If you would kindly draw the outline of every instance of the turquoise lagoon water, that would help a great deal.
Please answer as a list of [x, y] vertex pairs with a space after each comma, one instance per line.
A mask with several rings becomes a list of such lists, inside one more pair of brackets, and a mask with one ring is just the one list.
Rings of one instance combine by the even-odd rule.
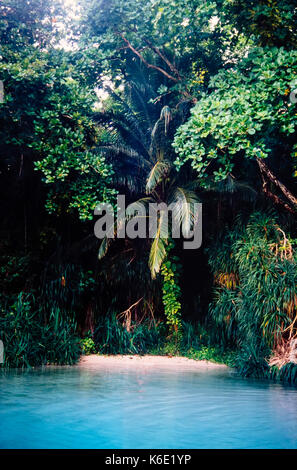
[[121, 370], [89, 370], [75, 366], [41, 370], [0, 372], [0, 448], [90, 448], [117, 449], [142, 448], [146, 449], [181, 448], [254, 448], [297, 448], [297, 390], [280, 384], [244, 379], [226, 369], [203, 371], [143, 370], [128, 368]]

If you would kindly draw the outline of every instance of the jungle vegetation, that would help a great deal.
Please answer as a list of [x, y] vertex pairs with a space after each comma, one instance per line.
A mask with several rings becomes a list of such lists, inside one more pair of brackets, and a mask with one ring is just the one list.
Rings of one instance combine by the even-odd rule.
[[[0, 108], [0, 338], [5, 346], [4, 367], [29, 367], [46, 364], [73, 364], [82, 353], [127, 354], [180, 354], [232, 364], [245, 376], [268, 377], [297, 383], [297, 227], [296, 223], [297, 129], [297, 9], [295, 0], [85, 0], [67, 3], [51, 0], [3, 0], [0, 5], [0, 79], [5, 89]], [[125, 195], [129, 204], [138, 202], [179, 203], [178, 222], [192, 225], [192, 213], [184, 210], [184, 203], [203, 203], [203, 246], [197, 250], [184, 250], [182, 242], [163, 232], [161, 215], [153, 239], [120, 239], [99, 241], [94, 235], [94, 208], [103, 201], [114, 205], [118, 194]]]

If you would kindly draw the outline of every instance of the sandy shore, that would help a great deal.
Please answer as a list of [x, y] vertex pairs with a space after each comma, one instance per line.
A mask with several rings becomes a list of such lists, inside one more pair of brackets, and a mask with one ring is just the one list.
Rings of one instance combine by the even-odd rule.
[[160, 369], [183, 370], [187, 369], [198, 370], [221, 369], [227, 369], [227, 365], [218, 364], [204, 360], [198, 361], [182, 357], [156, 356], [144, 355], [146, 356], [126, 355], [121, 355], [107, 356], [101, 355], [91, 355], [82, 357], [77, 367], [83, 368], [100, 369], [111, 369], [118, 368], [125, 369], [129, 368], [136, 369]]

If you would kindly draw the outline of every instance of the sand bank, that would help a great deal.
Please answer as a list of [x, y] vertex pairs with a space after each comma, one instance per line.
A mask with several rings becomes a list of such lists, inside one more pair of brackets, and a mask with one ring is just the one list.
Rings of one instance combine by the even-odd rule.
[[204, 360], [199, 361], [182, 357], [156, 356], [146, 355], [142, 356], [132, 355], [113, 355], [109, 356], [103, 355], [90, 355], [88, 356], [84, 356], [83, 355], [77, 367], [84, 368], [98, 369], [123, 368], [130, 368], [134, 369], [138, 368], [143, 369], [162, 369], [183, 370], [187, 369], [198, 370], [221, 369], [226, 369], [227, 365], [218, 364]]

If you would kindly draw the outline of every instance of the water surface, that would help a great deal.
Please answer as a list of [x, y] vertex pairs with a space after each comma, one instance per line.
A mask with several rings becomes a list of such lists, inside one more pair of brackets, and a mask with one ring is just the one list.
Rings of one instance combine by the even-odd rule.
[[0, 448], [104, 448], [114, 449], [145, 448], [198, 448], [297, 448], [297, 390], [283, 385], [260, 381], [243, 379], [228, 370], [190, 371], [125, 369], [121, 370], [93, 370], [83, 369], [75, 366], [42, 370], [0, 372]]

